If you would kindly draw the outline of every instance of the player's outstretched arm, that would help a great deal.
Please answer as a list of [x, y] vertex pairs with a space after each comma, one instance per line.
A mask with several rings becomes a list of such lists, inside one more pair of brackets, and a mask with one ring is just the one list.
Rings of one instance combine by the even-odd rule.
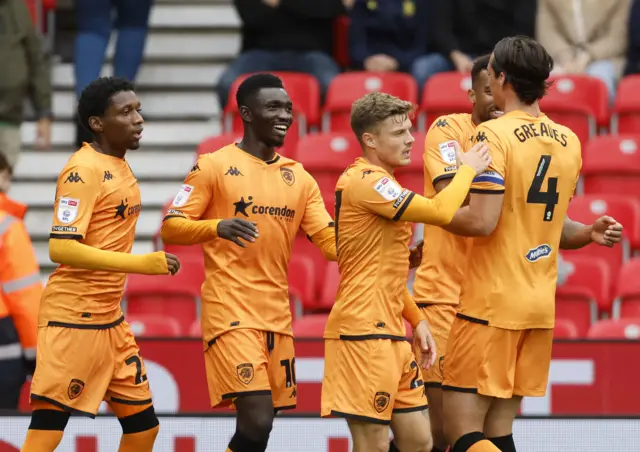
[[99, 271], [156, 275], [169, 274], [175, 274], [178, 270], [180, 265], [178, 259], [174, 256], [161, 251], [140, 255], [98, 249], [81, 243], [73, 239], [67, 239], [51, 238], [49, 242], [49, 251], [50, 259], [56, 263], [76, 268]]
[[610, 216], [603, 216], [599, 218], [591, 225], [585, 225], [579, 222], [571, 220], [567, 215], [564, 221], [560, 244], [560, 248], [565, 250], [578, 249], [588, 245], [592, 242], [602, 246], [612, 247], [621, 241], [623, 226]]
[[161, 230], [161, 236], [163, 243], [168, 244], [188, 246], [205, 243], [219, 237], [233, 242], [242, 247], [247, 246], [240, 239], [248, 242], [253, 243], [258, 236], [257, 226], [255, 222], [248, 221], [241, 219], [232, 219], [222, 220], [218, 219], [208, 220], [192, 220], [177, 216], [175, 217], [167, 216], [164, 221]]
[[336, 243], [335, 232], [335, 227], [331, 226], [332, 227], [326, 227], [309, 238], [320, 250], [325, 258], [329, 261], [336, 261], [337, 259]]
[[306, 232], [309, 238], [320, 250], [325, 258], [330, 261], [336, 261], [337, 257], [335, 232], [335, 225], [332, 217], [327, 211], [317, 183], [310, 174], [305, 171], [302, 179], [304, 186], [308, 193], [306, 198], [303, 217], [300, 224], [301, 228]]

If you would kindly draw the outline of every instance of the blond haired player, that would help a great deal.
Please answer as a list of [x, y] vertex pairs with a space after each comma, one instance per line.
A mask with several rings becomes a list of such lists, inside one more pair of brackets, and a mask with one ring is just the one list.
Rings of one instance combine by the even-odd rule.
[[[531, 38], [514, 37], [501, 40], [494, 49], [488, 67], [491, 91], [496, 105], [506, 113], [502, 117], [479, 126], [474, 135], [474, 143], [487, 143], [491, 149], [492, 164], [489, 170], [474, 180], [469, 205], [458, 211], [447, 229], [459, 235], [476, 236], [467, 255], [460, 306], [450, 332], [444, 364], [443, 398], [445, 435], [454, 452], [515, 451], [512, 433], [512, 424], [523, 396], [544, 396], [547, 384], [553, 334], [557, 252], [560, 247], [568, 247], [567, 236], [580, 241], [582, 234], [563, 230], [567, 208], [574, 191], [581, 166], [581, 147], [577, 136], [567, 128], [553, 122], [540, 111], [537, 101], [544, 96], [553, 61], [543, 47]], [[612, 244], [610, 237], [614, 231], [605, 229], [601, 237], [603, 244]]]
[[[487, 150], [482, 144], [461, 157], [463, 164], [449, 187], [433, 199], [428, 199], [402, 188], [394, 178], [394, 170], [409, 163], [413, 139], [409, 115], [413, 105], [387, 94], [373, 92], [356, 101], [352, 107], [351, 126], [364, 152], [341, 176], [336, 187], [336, 246], [341, 279], [336, 301], [329, 317], [325, 332], [325, 370], [322, 392], [322, 416], [337, 416], [347, 419], [356, 452], [385, 452], [389, 449], [388, 430], [391, 424], [397, 448], [414, 452], [430, 452], [432, 446], [428, 420], [422, 413], [427, 406], [420, 366], [428, 367], [433, 363], [435, 348], [425, 320], [406, 289], [411, 228], [410, 221], [442, 225], [449, 222], [466, 197], [473, 178], [488, 167]], [[410, 322], [422, 352], [418, 365], [406, 337], [403, 316]]]

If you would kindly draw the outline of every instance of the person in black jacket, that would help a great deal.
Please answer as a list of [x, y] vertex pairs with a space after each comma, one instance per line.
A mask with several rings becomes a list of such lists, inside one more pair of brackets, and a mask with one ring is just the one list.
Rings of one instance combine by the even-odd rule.
[[317, 79], [324, 95], [330, 82], [341, 71], [331, 56], [333, 47], [333, 23], [336, 18], [346, 12], [345, 4], [352, 3], [348, 0], [234, 0], [234, 4], [242, 20], [242, 48], [239, 57], [229, 65], [217, 83], [217, 92], [222, 107], [226, 104], [230, 87], [236, 78], [243, 74], [264, 71], [281, 71], [304, 72], [312, 75]]
[[632, 4], [629, 16], [628, 38], [627, 47], [627, 61], [624, 71], [624, 75], [636, 74], [640, 73], [640, 0], [634, 0]]

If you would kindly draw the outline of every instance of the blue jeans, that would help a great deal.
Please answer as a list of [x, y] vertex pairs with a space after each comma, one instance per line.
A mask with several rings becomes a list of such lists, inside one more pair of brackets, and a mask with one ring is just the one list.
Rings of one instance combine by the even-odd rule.
[[323, 98], [332, 79], [339, 74], [340, 70], [337, 64], [329, 55], [322, 52], [301, 52], [285, 51], [277, 52], [258, 50], [252, 50], [240, 54], [226, 69], [218, 81], [216, 90], [221, 104], [224, 108], [226, 104], [230, 88], [234, 81], [241, 75], [254, 72], [269, 71], [277, 72], [282, 71], [300, 72], [310, 74], [318, 80]]
[[[118, 30], [118, 37], [114, 58], [114, 75], [134, 81], [142, 60], [147, 33], [149, 15], [154, 0], [76, 0], [76, 16], [78, 31], [76, 38], [74, 59], [75, 63], [76, 91], [78, 96], [87, 85], [100, 76], [107, 47], [113, 27]], [[114, 8], [117, 19], [112, 18]]]
[[599, 79], [603, 81], [607, 88], [609, 96], [610, 103], [614, 102], [616, 91], [617, 77], [617, 73], [615, 65], [611, 60], [597, 60], [588, 65], [585, 71], [586, 74]]
[[433, 75], [440, 72], [452, 71], [455, 69], [452, 62], [444, 55], [437, 53], [433, 53], [425, 55], [419, 57], [412, 63], [411, 74], [417, 81], [419, 90], [421, 92], [427, 80]]

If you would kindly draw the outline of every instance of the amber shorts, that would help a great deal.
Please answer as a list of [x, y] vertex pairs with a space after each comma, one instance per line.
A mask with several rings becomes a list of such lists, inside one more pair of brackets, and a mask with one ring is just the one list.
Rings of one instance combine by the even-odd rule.
[[[430, 369], [422, 371], [424, 376], [426, 387], [441, 387], [443, 379], [443, 370], [447, 343], [452, 324], [456, 315], [456, 310], [455, 306], [442, 304], [431, 304], [433, 305], [421, 306], [421, 310], [426, 318], [436, 345], [436, 350], [437, 354], [435, 364]], [[419, 353], [415, 350], [417, 357]]]
[[321, 415], [341, 417], [379, 424], [389, 424], [393, 413], [420, 411], [427, 408], [422, 373], [415, 360], [411, 346], [408, 342], [385, 339], [376, 339], [357, 341], [349, 341], [329, 339], [325, 341], [325, 365], [322, 392]]
[[444, 370], [443, 390], [455, 390], [465, 392], [476, 392], [482, 395], [509, 399], [513, 396], [545, 396], [552, 353], [553, 329], [508, 330], [490, 326], [478, 320], [462, 318], [458, 315], [453, 323], [449, 338]]
[[93, 417], [98, 411], [100, 404], [104, 400], [113, 405], [114, 403], [139, 406], [151, 403], [151, 394], [144, 364], [134, 337], [127, 322], [122, 319], [110, 327], [103, 326], [99, 329], [83, 329], [54, 326], [40, 327], [38, 331], [36, 370], [31, 383], [31, 399], [45, 401], [64, 409]]
[[212, 407], [231, 406], [237, 397], [252, 395], [272, 395], [273, 407], [281, 410], [295, 408], [297, 399], [296, 388], [294, 342], [291, 336], [270, 332], [248, 329], [237, 329], [225, 333], [209, 342], [209, 346], [205, 351], [205, 364], [210, 398]]

